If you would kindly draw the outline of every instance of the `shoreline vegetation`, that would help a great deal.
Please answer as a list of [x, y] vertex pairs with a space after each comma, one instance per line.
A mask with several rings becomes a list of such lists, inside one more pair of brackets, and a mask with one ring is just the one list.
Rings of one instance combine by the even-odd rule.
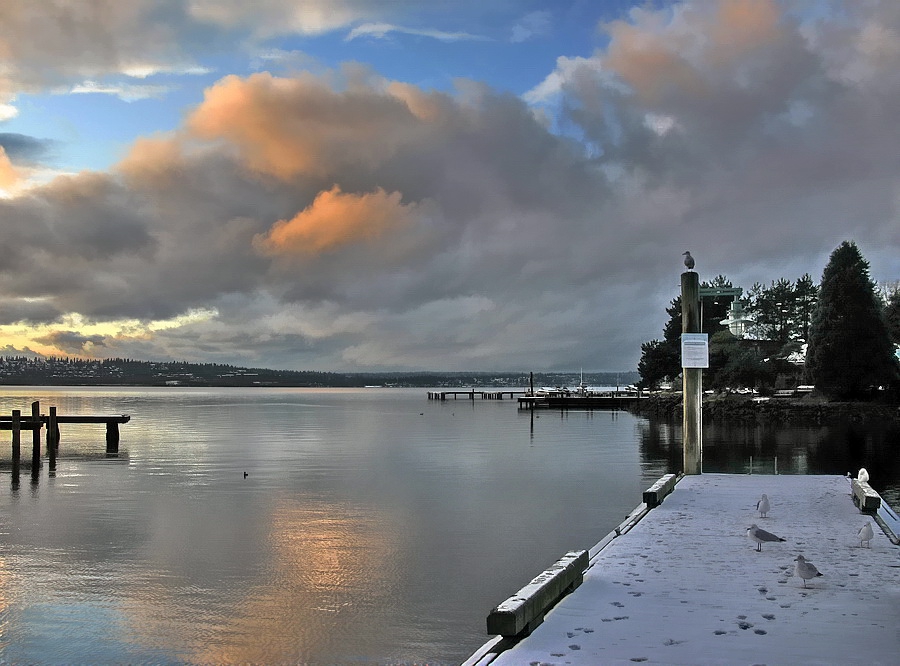
[[[60, 357], [0, 356], [0, 385], [85, 386], [116, 386], [245, 387], [348, 388], [375, 387], [414, 388], [459, 388], [492, 389], [516, 387], [527, 388], [532, 380], [529, 372], [516, 371], [504, 372], [335, 372], [279, 370], [241, 367], [214, 363], [192, 363], [180, 361], [158, 362], [116, 358], [100, 360]], [[584, 381], [593, 386], [625, 386], [636, 382], [640, 374], [633, 372], [534, 372], [534, 386], [567, 386]]]
[[[734, 420], [750, 422], [782, 422], [824, 423], [834, 420], [866, 421], [872, 419], [885, 419], [900, 420], [900, 406], [894, 402], [879, 401], [859, 402], [828, 401], [823, 398], [812, 395], [787, 398], [754, 399], [746, 395], [717, 393], [712, 395], [705, 395], [702, 402], [702, 415], [704, 420]], [[683, 407], [682, 394], [678, 392], [654, 393], [628, 410], [638, 415], [668, 418], [681, 416]]]

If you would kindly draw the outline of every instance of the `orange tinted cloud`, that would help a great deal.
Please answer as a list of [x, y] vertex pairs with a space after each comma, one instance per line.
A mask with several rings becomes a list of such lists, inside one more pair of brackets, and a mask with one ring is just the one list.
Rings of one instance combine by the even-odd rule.
[[645, 103], [654, 103], [671, 87], [697, 92], [701, 86], [700, 80], [693, 68], [670, 44], [660, 39], [656, 32], [624, 22], [616, 22], [610, 27], [611, 40], [606, 64], [609, 68], [616, 71]]
[[605, 64], [622, 78], [645, 103], [655, 103], [672, 88], [694, 95], [708, 92], [710, 72], [720, 71], [731, 78], [756, 54], [766, 55], [774, 44], [786, 38], [779, 6], [772, 0], [723, 0], [715, 3], [686, 7], [676, 21], [666, 25], [658, 14], [637, 12], [639, 19], [635, 24], [617, 20], [608, 27], [612, 38]]
[[374, 240], [390, 232], [410, 226], [414, 204], [402, 205], [400, 192], [387, 193], [379, 187], [374, 192], [362, 194], [344, 194], [337, 185], [330, 190], [318, 194], [312, 204], [289, 220], [279, 220], [265, 235], [257, 235], [254, 239], [254, 246], [265, 255], [282, 255], [304, 253], [311, 254], [332, 250], [345, 245]]
[[776, 40], [781, 33], [780, 23], [782, 18], [781, 11], [773, 0], [728, 0], [717, 5], [718, 10], [710, 34], [712, 43], [717, 53], [731, 60], [739, 60], [744, 56], [766, 46]]
[[178, 174], [182, 167], [182, 149], [180, 144], [175, 138], [137, 138], [126, 157], [117, 165], [117, 169], [126, 176], [135, 180], [162, 183], [170, 183]]
[[267, 73], [259, 73], [244, 79], [232, 75], [224, 78], [206, 91], [204, 101], [188, 120], [188, 128], [197, 137], [207, 140], [224, 140], [234, 145], [249, 168], [285, 180], [301, 175], [331, 175], [341, 166], [357, 164], [374, 165], [393, 154], [397, 146], [416, 124], [416, 118], [403, 99], [374, 89], [359, 87], [343, 92], [335, 92], [323, 81], [307, 73], [290, 79], [274, 77]]
[[12, 164], [3, 147], [0, 145], [0, 189], [10, 189], [19, 183], [22, 178], [16, 169]]

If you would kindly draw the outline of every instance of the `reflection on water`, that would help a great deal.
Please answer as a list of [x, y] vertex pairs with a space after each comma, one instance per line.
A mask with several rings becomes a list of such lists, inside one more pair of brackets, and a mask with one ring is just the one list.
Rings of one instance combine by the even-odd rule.
[[[873, 419], [864, 421], [840, 421], [826, 424], [806, 425], [775, 423], [703, 422], [702, 470], [712, 473], [809, 474], [856, 474], [860, 467], [866, 467], [873, 475], [871, 483], [890, 504], [896, 504], [900, 491], [900, 422]], [[661, 420], [650, 419], [639, 424], [642, 460], [644, 467], [655, 471], [680, 469], [682, 463], [681, 426]]]
[[[681, 468], [680, 426], [613, 412], [524, 412], [508, 401], [427, 401], [422, 390], [7, 389], [0, 410], [29, 409], [34, 398], [62, 413], [130, 413], [133, 421], [121, 427], [120, 456], [106, 458], [103, 426], [63, 427], [58, 470], [51, 475], [43, 462], [33, 482], [27, 471], [18, 487], [11, 483], [8, 450], [0, 450], [0, 478], [10, 483], [0, 493], [0, 661], [18, 663], [459, 663], [487, 639], [484, 622], [488, 611], [568, 550], [591, 547], [640, 502], [641, 492], [661, 475]], [[868, 466], [878, 490], [897, 488], [896, 428], [852, 425], [807, 429], [705, 425], [704, 469], [746, 472], [752, 455], [755, 471], [772, 471], [776, 456], [781, 473], [840, 473]]]
[[[299, 504], [293, 500], [274, 500], [268, 525], [258, 535], [234, 534], [234, 539], [266, 538], [268, 549], [252, 567], [234, 567], [230, 558], [219, 556], [218, 561], [209, 562], [203, 552], [195, 552], [196, 565], [203, 569], [172, 581], [171, 574], [143, 580], [141, 598], [130, 598], [124, 612], [129, 642], [151, 650], [164, 651], [190, 663], [306, 663], [339, 653], [342, 645], [368, 635], [370, 643], [386, 632], [379, 609], [391, 605], [398, 575], [395, 553], [397, 546], [390, 538], [399, 530], [383, 523], [377, 513], [364, 507]], [[210, 544], [203, 534], [196, 534], [196, 549], [228, 550], [230, 536]]]

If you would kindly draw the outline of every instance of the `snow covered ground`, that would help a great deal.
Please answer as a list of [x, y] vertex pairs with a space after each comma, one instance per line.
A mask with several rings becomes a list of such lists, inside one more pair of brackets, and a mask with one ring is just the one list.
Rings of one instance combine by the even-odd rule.
[[[900, 664], [900, 551], [872, 519], [860, 513], [851, 500], [849, 479], [837, 476], [704, 475], [684, 477], [668, 497], [633, 528], [600, 551], [592, 561], [582, 585], [562, 600], [530, 636], [497, 657], [493, 665], [591, 664]], [[745, 533], [752, 523], [787, 540], [763, 543], [761, 553]], [[794, 575], [794, 559], [801, 554], [824, 574], [806, 582]], [[875, 532], [870, 548], [861, 547], [856, 533], [869, 520]], [[760, 518], [755, 505], [764, 492], [772, 503], [767, 518]]]

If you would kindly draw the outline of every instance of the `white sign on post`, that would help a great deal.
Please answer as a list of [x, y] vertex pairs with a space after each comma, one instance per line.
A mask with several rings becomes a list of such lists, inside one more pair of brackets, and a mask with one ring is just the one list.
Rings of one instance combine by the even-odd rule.
[[683, 333], [681, 337], [682, 368], [709, 368], [708, 334], [702, 333]]

